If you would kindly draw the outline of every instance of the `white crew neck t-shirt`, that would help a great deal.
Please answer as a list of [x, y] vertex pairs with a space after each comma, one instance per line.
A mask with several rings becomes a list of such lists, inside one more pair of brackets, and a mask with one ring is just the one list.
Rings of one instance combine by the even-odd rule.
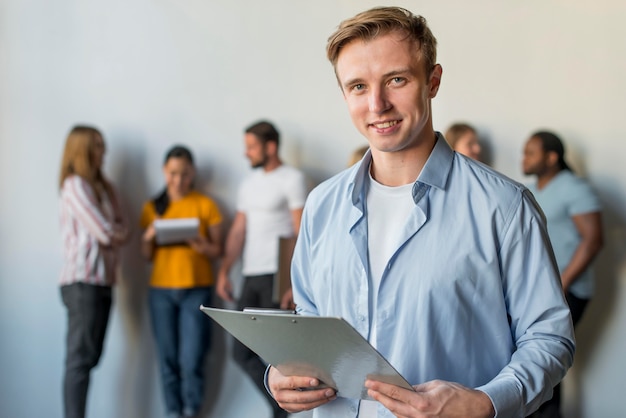
[[[396, 187], [391, 187], [380, 184], [373, 179], [370, 172], [368, 192], [366, 197], [367, 207], [368, 237], [368, 254], [370, 271], [369, 284], [369, 301], [372, 313], [370, 333], [368, 340], [372, 346], [376, 347], [376, 335], [377, 315], [376, 309], [378, 291], [386, 265], [397, 249], [407, 219], [415, 206], [412, 195], [413, 183]], [[379, 403], [371, 400], [361, 400], [359, 410], [359, 418], [374, 418], [378, 416], [377, 410]]]

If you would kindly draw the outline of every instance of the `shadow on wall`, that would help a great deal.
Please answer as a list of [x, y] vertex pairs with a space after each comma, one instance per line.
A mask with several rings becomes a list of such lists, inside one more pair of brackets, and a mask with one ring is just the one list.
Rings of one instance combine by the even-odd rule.
[[493, 166], [494, 160], [494, 153], [492, 140], [490, 135], [482, 131], [479, 131], [479, 137], [481, 148], [481, 162], [491, 167]]
[[119, 312], [124, 350], [124, 355], [119, 364], [118, 402], [116, 402], [116, 416], [132, 416], [140, 418], [148, 418], [156, 414], [151, 409], [155, 402], [154, 385], [145, 382], [154, 382], [156, 378], [156, 361], [147, 305], [148, 271], [146, 264], [140, 252], [140, 243], [139, 216], [143, 202], [143, 197], [148, 189], [145, 174], [145, 151], [136, 146], [141, 138], [136, 132], [122, 130], [114, 133], [118, 146], [111, 153], [110, 159], [112, 164], [109, 173], [117, 187], [128, 218], [131, 235], [130, 241], [123, 249], [122, 253], [120, 281], [117, 286], [116, 308]]
[[583, 404], [584, 400], [582, 382], [584, 378], [586, 369], [593, 360], [596, 342], [602, 340], [608, 331], [607, 327], [616, 309], [617, 281], [626, 261], [626, 216], [622, 209], [626, 200], [626, 195], [620, 191], [620, 185], [615, 179], [599, 178], [594, 181], [594, 187], [603, 205], [604, 246], [594, 264], [595, 270], [595, 293], [577, 328], [577, 342], [576, 361], [568, 377], [569, 384], [575, 386], [567, 388], [568, 398], [567, 407], [564, 416], [575, 418], [582, 418], [585, 409]]
[[[217, 403], [224, 378], [224, 367], [228, 354], [226, 347], [225, 333], [222, 328], [212, 322], [211, 329], [210, 350], [208, 351], [205, 366], [205, 391], [203, 405], [198, 417], [211, 417], [213, 408]], [[222, 224], [224, 240], [230, 227], [232, 220], [228, 215], [225, 207], [225, 203], [214, 194], [212, 190], [212, 183], [215, 166], [196, 152], [196, 180], [195, 189], [208, 196], [216, 202], [222, 214]], [[214, 293], [211, 307], [222, 307], [220, 298]], [[219, 260], [213, 260], [212, 264], [215, 280], [220, 266]], [[213, 321], [201, 311], [198, 311], [199, 314], [205, 316], [207, 321]]]

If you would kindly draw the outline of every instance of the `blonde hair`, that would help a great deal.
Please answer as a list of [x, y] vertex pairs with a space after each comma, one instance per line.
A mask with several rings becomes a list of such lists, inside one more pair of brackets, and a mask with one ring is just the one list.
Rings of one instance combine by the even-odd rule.
[[466, 123], [453, 123], [448, 129], [445, 134], [445, 138], [448, 143], [452, 149], [454, 149], [459, 139], [467, 133], [470, 132], [476, 134], [476, 130], [470, 125]]
[[398, 32], [406, 35], [406, 39], [410, 40], [417, 46], [417, 50], [422, 52], [419, 60], [423, 61], [426, 72], [430, 74], [436, 63], [436, 53], [437, 41], [428, 26], [425, 18], [414, 14], [404, 8], [394, 7], [377, 7], [358, 14], [341, 22], [338, 28], [328, 39], [326, 50], [328, 59], [336, 70], [337, 61], [342, 48], [354, 40], [371, 40], [383, 35], [393, 32]]
[[358, 148], [354, 150], [350, 157], [349, 161], [348, 166], [351, 166], [360, 161], [363, 157], [369, 148], [370, 147], [366, 145]]
[[109, 193], [110, 186], [103, 176], [100, 168], [95, 166], [93, 162], [93, 155], [96, 144], [97, 137], [103, 138], [102, 134], [95, 128], [88, 126], [78, 125], [73, 127], [67, 137], [64, 148], [61, 165], [59, 180], [59, 188], [62, 188], [66, 178], [72, 175], [78, 175], [90, 184], [100, 202], [100, 189], [98, 185], [102, 186]]

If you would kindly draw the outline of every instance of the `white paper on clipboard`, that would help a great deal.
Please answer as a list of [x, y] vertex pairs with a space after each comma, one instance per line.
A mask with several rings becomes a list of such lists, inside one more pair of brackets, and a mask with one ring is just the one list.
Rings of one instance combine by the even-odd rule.
[[197, 237], [199, 234], [199, 218], [176, 218], [174, 219], [158, 219], [154, 221], [154, 225], [156, 232], [156, 236], [155, 240], [157, 245], [167, 245], [184, 243], [188, 240]]
[[231, 334], [267, 362], [275, 367], [283, 374], [289, 376], [309, 376], [318, 378], [322, 383], [337, 390], [337, 396], [358, 399], [369, 399], [364, 383], [367, 378], [371, 378], [412, 390], [411, 386], [388, 362], [379, 352], [373, 347], [349, 324], [343, 318], [306, 316], [291, 314], [277, 314], [234, 311], [201, 306], [200, 309], [224, 328]]

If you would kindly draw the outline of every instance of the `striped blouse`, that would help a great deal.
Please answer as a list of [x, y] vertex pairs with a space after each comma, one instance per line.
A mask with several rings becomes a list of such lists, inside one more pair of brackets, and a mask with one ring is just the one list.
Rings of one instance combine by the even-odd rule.
[[65, 285], [77, 282], [81, 282], [104, 286], [110, 286], [114, 284], [118, 259], [116, 242], [124, 238], [121, 214], [118, 208], [115, 192], [110, 196], [104, 192], [99, 203], [93, 189], [89, 183], [77, 174], [65, 178], [61, 191], [60, 212], [60, 223], [63, 242], [64, 262], [60, 279], [60, 284]]

